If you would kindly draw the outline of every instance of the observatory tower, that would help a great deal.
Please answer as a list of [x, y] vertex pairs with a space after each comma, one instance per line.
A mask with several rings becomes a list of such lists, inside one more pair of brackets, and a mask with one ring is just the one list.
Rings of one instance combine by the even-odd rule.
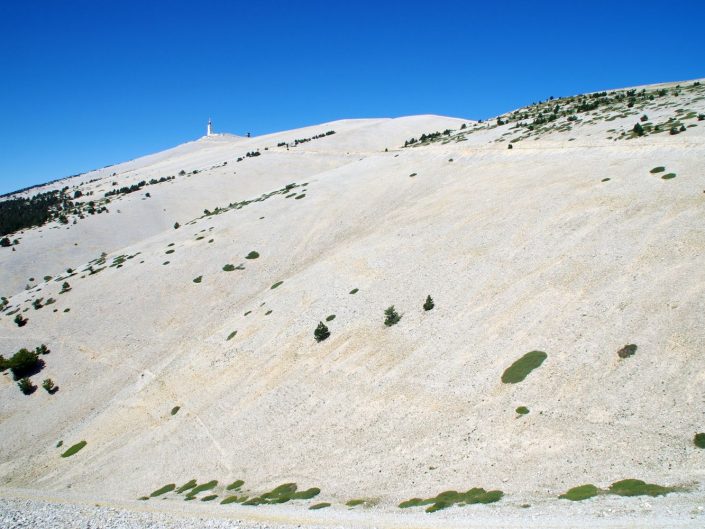
[[209, 119], [207, 125], [207, 132], [206, 136], [211, 136], [213, 135], [212, 128], [212, 122], [210, 118]]

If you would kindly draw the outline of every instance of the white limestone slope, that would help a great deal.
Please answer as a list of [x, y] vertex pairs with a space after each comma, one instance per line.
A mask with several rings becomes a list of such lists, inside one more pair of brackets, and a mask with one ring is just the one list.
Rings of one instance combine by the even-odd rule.
[[[387, 120], [349, 120], [254, 139], [205, 138], [164, 155], [113, 168], [116, 175], [81, 187], [103, 193], [115, 177], [122, 185], [196, 169], [200, 172], [148, 188], [150, 199], [137, 192], [112, 202], [109, 211], [60, 230], [49, 227], [26, 232], [16, 253], [2, 252], [3, 283], [19, 286], [30, 276], [54, 275], [107, 252], [105, 270], [68, 277], [73, 290], [59, 295], [62, 278], [10, 297], [12, 308], [38, 297], [58, 299], [54, 305], [24, 313], [30, 322], [19, 329], [8, 315], [0, 318], [3, 351], [46, 343], [52, 350], [37, 381], [50, 376], [60, 387], [59, 393], [22, 396], [8, 374], [0, 377], [0, 473], [5, 485], [133, 499], [170, 482], [244, 479], [249, 490], [262, 492], [286, 481], [323, 489], [319, 499], [340, 504], [355, 497], [379, 497], [383, 504], [477, 486], [503, 490], [512, 506], [534, 498], [553, 498], [573, 486], [591, 482], [601, 487], [630, 476], [665, 485], [689, 487], [700, 502], [705, 453], [692, 444], [693, 433], [704, 430], [705, 190], [703, 121], [677, 135], [653, 135], [621, 141], [606, 140], [602, 122], [506, 146], [495, 142], [508, 127], [479, 129], [463, 141], [400, 149], [408, 137], [474, 122], [429, 116]], [[520, 384], [502, 384], [500, 376], [511, 363], [530, 350], [546, 351], [549, 358]], [[292, 182], [308, 185], [242, 207], [199, 219], [203, 211], [278, 190]], [[337, 134], [287, 149], [276, 144], [334, 129]], [[316, 344], [312, 330], [333, 313], [330, 339]], [[60, 458], [59, 439], [67, 446], [84, 439], [88, 445], [72, 458]], [[393, 303], [403, 316], [396, 327], [383, 326], [383, 310]], [[628, 342], [639, 345], [635, 356], [621, 360], [615, 352]], [[668, 181], [649, 171], [658, 165], [678, 175]], [[109, 266], [118, 254], [136, 255], [119, 268]], [[610, 121], [610, 127], [634, 125], [631, 116]], [[437, 306], [427, 313], [420, 307], [429, 293]], [[261, 157], [234, 160], [259, 147]], [[703, 100], [687, 102], [697, 112], [705, 111]], [[225, 264], [244, 265], [244, 270], [222, 271]], [[531, 411], [521, 418], [514, 411], [521, 404]], [[254, 249], [260, 258], [244, 259]]]

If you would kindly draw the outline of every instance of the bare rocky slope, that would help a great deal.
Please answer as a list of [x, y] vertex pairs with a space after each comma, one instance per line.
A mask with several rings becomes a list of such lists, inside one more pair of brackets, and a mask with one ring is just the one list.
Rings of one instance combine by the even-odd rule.
[[[604, 491], [614, 482], [631, 477], [675, 489], [701, 503], [705, 453], [692, 439], [705, 428], [705, 171], [705, 85], [690, 81], [545, 101], [485, 122], [431, 116], [341, 121], [254, 138], [210, 136], [161, 153], [51, 184], [108, 207], [107, 213], [77, 215], [17, 234], [16, 251], [0, 247], [0, 284], [7, 299], [0, 317], [2, 355], [46, 343], [45, 367], [30, 379], [37, 385], [51, 377], [60, 390], [23, 395], [8, 370], [0, 378], [0, 482], [2, 486], [130, 501], [166, 485], [215, 480], [213, 508], [232, 492], [224, 486], [241, 478], [240, 494], [253, 498], [287, 481], [322, 490], [314, 499], [299, 500], [302, 508], [321, 501], [340, 506], [355, 498], [389, 509], [404, 500], [477, 487], [504, 492], [498, 505], [553, 500], [570, 488], [590, 482]], [[531, 350], [545, 352], [545, 360], [518, 383], [502, 382], [504, 370]], [[384, 310], [393, 304], [402, 318], [396, 325], [384, 326]], [[105, 193], [151, 179], [157, 183], [104, 198]], [[318, 343], [313, 334], [318, 322], [326, 322], [331, 337]], [[68, 458], [60, 454], [82, 440], [86, 447]], [[627, 344], [637, 345], [634, 355], [623, 358], [616, 353]], [[163, 504], [182, 500], [185, 493], [165, 492]], [[421, 307], [429, 294], [436, 304], [431, 311]], [[20, 328], [13, 322], [18, 313], [29, 320]]]

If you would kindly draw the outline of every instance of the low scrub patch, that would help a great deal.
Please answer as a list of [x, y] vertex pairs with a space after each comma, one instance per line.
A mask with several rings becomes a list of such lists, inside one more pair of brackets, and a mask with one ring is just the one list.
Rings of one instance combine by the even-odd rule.
[[617, 351], [618, 356], [623, 359], [634, 355], [638, 347], [634, 344], [627, 344]]
[[596, 496], [601, 493], [600, 489], [595, 486], [591, 484], [586, 484], [580, 486], [569, 489], [566, 493], [559, 496], [560, 499], [567, 499], [573, 501], [581, 501]]
[[[170, 413], [172, 416], [176, 415], [179, 411], [180, 410], [180, 406], [176, 406], [172, 408]], [[195, 483], [194, 484], [195, 486]]]
[[529, 413], [529, 409], [527, 407], [523, 406], [518, 406], [515, 411], [519, 415], [525, 415]]
[[169, 484], [165, 485], [164, 486], [150, 493], [150, 497], [156, 497], [172, 491], [175, 490], [176, 486], [174, 483]]
[[674, 173], [670, 173], [663, 175], [661, 178], [665, 180], [667, 180], [672, 179], [676, 177], [676, 174]]
[[237, 330], [232, 332], [228, 335], [226, 341], [230, 341], [233, 337], [235, 337], [238, 331]]
[[186, 491], [195, 487], [196, 487], [197, 483], [196, 479], [191, 479], [186, 483], [178, 488], [176, 491], [176, 493], [180, 494]]
[[275, 289], [279, 287], [279, 286], [283, 284], [283, 281], [280, 281], [275, 283], [269, 288], [271, 289]]
[[244, 485], [244, 481], [242, 480], [237, 480], [229, 484], [226, 488], [226, 490], [238, 490]]
[[428, 505], [426, 512], [433, 512], [444, 509], [456, 504], [460, 505], [483, 504], [493, 503], [498, 501], [503, 497], [504, 493], [499, 490], [495, 490], [487, 491], [483, 488], [472, 488], [466, 492], [446, 491], [439, 494], [435, 497], [426, 499], [416, 498], [399, 503], [399, 508], [407, 508]]
[[705, 449], [705, 433], [696, 433], [694, 437], [693, 442], [696, 447]]
[[275, 488], [271, 491], [249, 499], [243, 502], [243, 505], [277, 504], [284, 503], [293, 500], [297, 500], [310, 499], [316, 496], [320, 493], [320, 489], [315, 487], [302, 491], [298, 491], [297, 483], [285, 483]]
[[75, 444], [69, 448], [63, 453], [61, 455], [62, 458], [66, 458], [74, 455], [87, 445], [87, 443], [84, 439], [84, 441], [80, 441], [80, 442]]
[[245, 259], [255, 259], [259, 258], [260, 254], [259, 253], [255, 251], [250, 251], [245, 257]]
[[186, 499], [192, 498], [199, 494], [199, 493], [204, 491], [211, 490], [218, 485], [218, 480], [213, 480], [203, 484], [198, 485], [191, 489], [189, 493], [187, 494]]
[[508, 368], [504, 372], [501, 378], [503, 383], [518, 383], [522, 381], [535, 369], [541, 366], [544, 361], [547, 357], [547, 353], [540, 351], [531, 351], [516, 361]]
[[203, 277], [202, 275], [193, 279], [193, 282], [198, 284], [202, 282], [202, 277]]
[[653, 174], [657, 174], [665, 171], [665, 167], [663, 166], [657, 166], [650, 170], [650, 173]]
[[672, 487], [664, 487], [659, 485], [646, 483], [644, 481], [636, 479], [626, 479], [613, 483], [609, 488], [610, 493], [622, 496], [638, 496], [642, 495], [655, 496], [665, 495], [671, 492], [676, 492], [676, 489]]
[[309, 507], [309, 510], [317, 510], [329, 507], [331, 506], [331, 504], [327, 502], [322, 502], [313, 505]]

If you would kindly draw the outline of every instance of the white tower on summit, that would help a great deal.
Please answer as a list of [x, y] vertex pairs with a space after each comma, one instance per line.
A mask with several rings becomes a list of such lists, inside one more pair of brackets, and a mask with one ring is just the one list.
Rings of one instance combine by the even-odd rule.
[[211, 136], [213, 135], [212, 128], [212, 122], [210, 118], [209, 118], [207, 126], [207, 136]]

